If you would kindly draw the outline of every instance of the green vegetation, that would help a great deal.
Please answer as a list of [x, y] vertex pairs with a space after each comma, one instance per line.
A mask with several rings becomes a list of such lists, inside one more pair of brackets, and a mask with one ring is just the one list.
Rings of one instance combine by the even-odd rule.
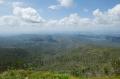
[[39, 53], [39, 54], [28, 52], [27, 50], [19, 48], [2, 48], [0, 49], [1, 53], [0, 58], [0, 70], [2, 71], [14, 69], [36, 70], [45, 71], [49, 71], [61, 73], [68, 73], [78, 77], [81, 76], [103, 76], [108, 75], [106, 76], [113, 75], [120, 75], [120, 49], [118, 48], [104, 47], [98, 46], [94, 46], [84, 45], [86, 46], [81, 46], [77, 48], [66, 50], [68, 51], [63, 51], [64, 53], [57, 52], [55, 55], [46, 53], [43, 54]]
[[97, 77], [89, 77], [91, 78], [85, 77], [78, 77], [72, 76], [68, 74], [61, 73], [47, 72], [35, 71], [31, 71], [17, 70], [13, 70], [11, 71], [7, 71], [1, 74], [0, 75], [0, 79], [120, 79], [120, 76], [111, 76]]
[[[98, 44], [98, 41], [96, 44], [86, 43], [83, 38], [82, 42], [78, 36], [72, 36], [68, 37], [62, 36], [44, 36], [38, 37], [37, 35], [37, 38], [32, 36], [28, 37], [21, 37], [23, 39], [20, 39], [20, 37], [13, 38], [10, 40], [5, 38], [5, 40], [1, 39], [0, 40], [0, 67], [1, 79], [41, 79], [41, 77], [44, 77], [43, 74], [46, 77], [42, 79], [45, 79], [47, 76], [47, 79], [52, 79], [53, 77], [60, 76], [60, 79], [80, 79], [84, 78], [93, 79], [119, 79], [118, 76], [120, 76], [120, 49], [119, 45], [118, 47], [103, 45]], [[51, 76], [50, 77], [46, 75], [46, 74]], [[15, 71], [10, 71], [13, 70]]]

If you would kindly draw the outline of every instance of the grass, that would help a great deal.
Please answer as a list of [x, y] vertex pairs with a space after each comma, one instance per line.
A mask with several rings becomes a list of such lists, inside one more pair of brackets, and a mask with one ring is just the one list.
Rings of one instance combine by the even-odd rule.
[[107, 76], [103, 77], [98, 77], [84, 78], [75, 77], [68, 74], [62, 74], [58, 73], [48, 72], [34, 71], [20, 70], [11, 70], [4, 72], [0, 74], [0, 79], [120, 79], [120, 77], [114, 77], [116, 76], [110, 77]]

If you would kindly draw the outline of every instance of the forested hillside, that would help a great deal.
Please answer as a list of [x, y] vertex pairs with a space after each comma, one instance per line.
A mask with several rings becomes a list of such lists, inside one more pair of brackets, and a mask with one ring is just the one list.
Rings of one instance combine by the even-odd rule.
[[[97, 41], [88, 39], [88, 38], [84, 37], [84, 39], [77, 36], [72, 35], [72, 36], [28, 36], [12, 38], [13, 37], [9, 38], [9, 42], [7, 38], [1, 38], [0, 41], [1, 45], [0, 43], [0, 71], [2, 72], [8, 70], [13, 70], [18, 69], [28, 70], [39, 71], [46, 72], [44, 71], [51, 72], [64, 73], [71, 74], [71, 75], [79, 77], [80, 76], [101, 76], [120, 75], [120, 47], [117, 45], [119, 44], [111, 43], [111, 45], [106, 43], [105, 44], [101, 44], [100, 45], [101, 41]], [[2, 39], [7, 39], [5, 40]]]
[[77, 76], [84, 75], [109, 75], [114, 74], [119, 75], [120, 73], [120, 49], [118, 48], [104, 47], [90, 46], [86, 45], [88, 46], [82, 46], [77, 48], [66, 50], [65, 49], [64, 53], [60, 53], [60, 50], [59, 52], [55, 54], [45, 53], [33, 53], [26, 51], [28, 50], [17, 48], [0, 48], [0, 70], [2, 71], [10, 69], [30, 69], [34, 70], [49, 71], [63, 72], [70, 73]]

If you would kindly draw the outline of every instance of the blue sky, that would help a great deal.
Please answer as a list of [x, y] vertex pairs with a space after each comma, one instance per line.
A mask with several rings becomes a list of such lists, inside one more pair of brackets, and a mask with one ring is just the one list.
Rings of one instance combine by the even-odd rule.
[[18, 32], [17, 28], [18, 29], [19, 28], [19, 32], [29, 32], [33, 31], [33, 26], [34, 28], [34, 32], [39, 31], [59, 31], [83, 31], [106, 32], [113, 32], [118, 33], [120, 30], [120, 26], [119, 28], [120, 22], [120, 0], [0, 0], [0, 33], [1, 31], [4, 33], [9, 32], [7, 31], [14, 32]]
[[[63, 8], [61, 9], [56, 11], [52, 11], [48, 9], [48, 6], [57, 4], [59, 2], [56, 0], [7, 0], [9, 1], [5, 0], [7, 1], [6, 4], [4, 4], [0, 5], [0, 15], [9, 14], [11, 13], [11, 7], [13, 7], [9, 5], [12, 5], [9, 3], [16, 2], [22, 2], [26, 5], [28, 5], [36, 9], [43, 17], [48, 18], [60, 18], [68, 15], [72, 13], [78, 13], [83, 17], [92, 17], [92, 11], [93, 11], [98, 8], [103, 11], [104, 11], [115, 6], [115, 5], [120, 3], [120, 0], [74, 0], [74, 6], [71, 8], [69, 8], [65, 9], [67, 8]], [[87, 9], [88, 10], [87, 12], [83, 10]]]

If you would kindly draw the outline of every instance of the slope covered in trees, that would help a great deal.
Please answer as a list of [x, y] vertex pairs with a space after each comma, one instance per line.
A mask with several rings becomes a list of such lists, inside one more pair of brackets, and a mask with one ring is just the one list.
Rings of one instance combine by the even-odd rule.
[[63, 72], [70, 73], [77, 76], [84, 75], [86, 76], [108, 75], [114, 74], [119, 75], [120, 73], [120, 50], [119, 48], [103, 47], [87, 46], [83, 46], [78, 48], [72, 49], [67, 50], [69, 51], [64, 51], [64, 53], [62, 53], [58, 52], [56, 55], [44, 53], [45, 54], [39, 54], [28, 52], [24, 49], [10, 48], [0, 48], [0, 71], [14, 68], [12, 69], [29, 69], [45, 71], [50, 71]]
[[[96, 40], [87, 36], [75, 35], [58, 35], [60, 36], [54, 35], [49, 35], [45, 36], [43, 35], [38, 36], [40, 35], [35, 36], [31, 35], [26, 35], [28, 36], [16, 36], [7, 38], [5, 37], [0, 39], [0, 69], [1, 73], [3, 71], [14, 69], [20, 69], [40, 71], [46, 71], [62, 73], [67, 73], [71, 74], [75, 76], [95, 76], [116, 75], [120, 75], [120, 47], [118, 46], [119, 42], [116, 47], [115, 44], [115, 43], [110, 45], [106, 43], [104, 44], [105, 41], [100, 41]], [[94, 38], [96, 37], [97, 39], [96, 35]]]

